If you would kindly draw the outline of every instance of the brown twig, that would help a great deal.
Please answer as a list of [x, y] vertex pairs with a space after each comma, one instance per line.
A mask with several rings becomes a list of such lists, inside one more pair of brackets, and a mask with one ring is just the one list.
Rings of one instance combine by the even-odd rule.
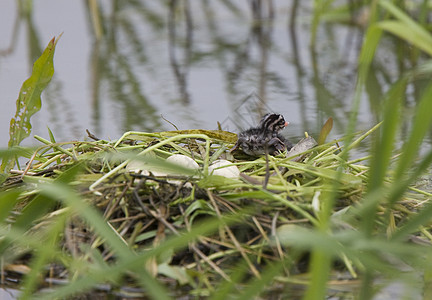
[[94, 135], [87, 129], [86, 128], [86, 132], [88, 136], [88, 137], [96, 141], [99, 141], [100, 139]]

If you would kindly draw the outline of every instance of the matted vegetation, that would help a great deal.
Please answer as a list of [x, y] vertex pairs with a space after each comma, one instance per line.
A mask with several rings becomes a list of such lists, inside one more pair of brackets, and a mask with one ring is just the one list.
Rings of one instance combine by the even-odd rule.
[[[215, 295], [218, 284], [229, 292], [246, 290], [245, 294], [251, 293], [256, 286], [249, 284], [256, 281], [261, 285], [259, 292], [264, 294], [278, 288], [285, 293], [292, 293], [308, 282], [309, 246], [316, 244], [331, 252], [336, 273], [329, 287], [351, 291], [357, 284], [358, 270], [368, 266], [373, 256], [360, 256], [361, 251], [377, 251], [375, 244], [356, 246], [358, 221], [355, 217], [360, 211], [358, 205], [365, 193], [370, 173], [364, 162], [368, 157], [343, 162], [341, 148], [334, 142], [315, 147], [294, 156], [285, 155], [254, 158], [237, 153], [234, 158], [226, 149], [235, 142], [235, 134], [221, 131], [194, 130], [162, 133], [127, 133], [120, 140], [111, 142], [102, 140], [65, 143], [53, 143], [36, 136], [44, 145], [36, 149], [23, 170], [14, 170], [2, 186], [3, 206], [7, 203], [9, 212], [3, 207], [2, 247], [4, 251], [6, 278], [20, 272], [27, 276], [23, 283], [27, 292], [42, 286], [64, 285], [43, 297], [63, 297], [79, 291], [104, 289], [122, 295], [143, 296], [160, 287], [154, 280], [144, 283], [144, 278], [154, 278], [170, 288], [170, 295]], [[379, 213], [391, 218], [392, 230], [418, 210], [430, 194], [411, 188], [390, 211], [382, 205], [377, 206]], [[330, 219], [335, 236], [326, 241], [312, 229], [321, 227], [321, 215], [335, 186], [337, 194]], [[215, 159], [229, 158], [242, 172], [238, 179], [209, 174], [208, 167]], [[174, 154], [181, 154], [193, 158], [201, 166], [196, 172], [164, 160]], [[349, 147], [353, 147], [376, 130], [378, 126], [357, 137]], [[130, 161], [141, 162], [147, 170], [141, 171], [127, 167]], [[395, 250], [404, 252], [414, 247], [404, 242]], [[411, 239], [428, 244], [423, 233]], [[383, 262], [374, 262], [374, 268], [390, 268]], [[273, 283], [265, 288], [269, 280]]]

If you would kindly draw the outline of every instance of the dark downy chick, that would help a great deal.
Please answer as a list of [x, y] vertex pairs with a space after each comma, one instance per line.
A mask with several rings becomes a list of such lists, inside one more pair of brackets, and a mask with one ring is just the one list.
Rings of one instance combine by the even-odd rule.
[[239, 147], [240, 147], [243, 152], [249, 155], [256, 156], [265, 154], [267, 149], [268, 153], [272, 155], [276, 155], [286, 150], [290, 150], [293, 144], [278, 133], [289, 124], [285, 121], [282, 115], [273, 113], [271, 114], [266, 114], [262, 119], [257, 127], [251, 128], [240, 133], [236, 145], [230, 150], [233, 151]]

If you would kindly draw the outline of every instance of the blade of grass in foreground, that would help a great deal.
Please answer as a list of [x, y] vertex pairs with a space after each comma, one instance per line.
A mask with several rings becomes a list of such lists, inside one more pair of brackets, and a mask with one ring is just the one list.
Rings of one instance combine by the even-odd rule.
[[412, 165], [413, 164], [420, 149], [423, 140], [425, 136], [429, 131], [432, 123], [432, 117], [431, 113], [432, 109], [432, 85], [431, 83], [424, 93], [417, 106], [413, 124], [412, 129], [410, 135], [407, 140], [404, 144], [398, 164], [395, 177], [395, 182], [403, 177], [403, 176]]
[[[372, 60], [382, 35], [382, 30], [375, 25], [375, 21], [377, 16], [376, 11], [376, 5], [371, 5], [371, 24], [366, 33], [364, 42], [361, 51], [359, 61], [359, 72], [348, 126], [345, 135], [346, 137], [344, 141], [345, 147], [340, 156], [345, 162], [348, 158], [349, 146], [352, 141], [361, 100], [362, 94]], [[327, 287], [327, 281], [331, 269], [332, 257], [330, 254], [326, 253], [319, 247], [315, 247], [312, 252], [310, 265], [311, 279], [310, 284], [306, 292], [304, 299], [321, 299], [325, 298]], [[329, 228], [331, 214], [338, 191], [339, 185], [336, 180], [332, 186], [333, 193], [327, 193], [321, 197], [321, 203], [325, 203], [323, 210], [320, 214], [320, 220], [321, 226], [316, 229], [324, 234], [328, 232]], [[345, 167], [342, 163], [339, 169], [339, 176], [342, 176], [342, 172]]]
[[389, 1], [380, 1], [379, 4], [383, 7], [395, 17], [399, 21], [383, 21], [377, 24], [379, 27], [401, 38], [430, 55], [432, 55], [432, 35], [424, 28], [419, 24], [412, 19], [395, 5]]
[[46, 266], [49, 262], [56, 254], [57, 249], [59, 242], [60, 237], [64, 231], [64, 227], [67, 215], [61, 213], [46, 231], [44, 235], [36, 249], [34, 249], [37, 253], [34, 258], [31, 262], [30, 267], [30, 272], [26, 275], [22, 284], [22, 290], [23, 292], [20, 296], [21, 299], [27, 299], [35, 292], [40, 281], [40, 274], [44, 274]]
[[[41, 94], [51, 80], [54, 73], [53, 59], [56, 45], [60, 37], [56, 38], [53, 38], [39, 58], [34, 64], [32, 74], [23, 84], [20, 91], [19, 96], [16, 102], [16, 112], [15, 117], [11, 119], [9, 132], [10, 136], [8, 147], [18, 146], [24, 139], [30, 135], [31, 127], [30, 119], [32, 115], [39, 111], [41, 107]], [[10, 159], [8, 160], [3, 160], [0, 169], [1, 172], [8, 170], [14, 166], [14, 160]]]
[[407, 83], [407, 79], [403, 79], [395, 83], [387, 94], [383, 111], [384, 113], [381, 129], [375, 136], [376, 137], [373, 145], [371, 158], [369, 179], [368, 186], [368, 195], [364, 199], [362, 204], [365, 208], [362, 212], [362, 228], [365, 234], [371, 237], [376, 219], [376, 211], [379, 201], [383, 200], [381, 193], [374, 192], [382, 187], [384, 182], [386, 173], [388, 169], [394, 146], [397, 131], [399, 127], [402, 100], [403, 100]]
[[[71, 182], [80, 171], [83, 166], [77, 165], [62, 174], [62, 180], [56, 183], [41, 185], [41, 194], [48, 197], [56, 200], [60, 200], [66, 205], [70, 207], [92, 225], [94, 229], [99, 235], [122, 260], [125, 260], [136, 254], [129, 248], [127, 244], [120, 236], [103, 218], [94, 208], [86, 204], [68, 185], [63, 183]], [[156, 299], [156, 295], [162, 299], [168, 299], [166, 290], [156, 280], [148, 275], [146, 270], [143, 267], [140, 273], [141, 277], [145, 277], [145, 286]], [[33, 283], [36, 278], [27, 278], [28, 288], [26, 292], [30, 291], [34, 288]], [[41, 267], [45, 259], [39, 255], [35, 260]], [[116, 274], [110, 274], [109, 278], [119, 279], [121, 273]], [[89, 282], [96, 284], [100, 278], [90, 280], [88, 277]], [[107, 274], [102, 278], [108, 278]]]
[[93, 268], [89, 268], [89, 272], [84, 276], [77, 279], [64, 286], [60, 286], [48, 291], [43, 291], [39, 293], [37, 299], [63, 299], [89, 290], [95, 287], [98, 283], [111, 282], [118, 282], [119, 278], [125, 274], [133, 272], [139, 285], [147, 290], [151, 299], [172, 299], [164, 287], [153, 277], [149, 275], [145, 267], [145, 263], [151, 258], [156, 257], [168, 249], [179, 249], [187, 247], [188, 243], [194, 240], [199, 236], [209, 234], [215, 232], [222, 223], [233, 224], [238, 222], [239, 220], [233, 216], [226, 216], [221, 219], [211, 218], [206, 219], [192, 228], [190, 231], [184, 232], [180, 235], [169, 238], [158, 246], [120, 259], [118, 262], [107, 267], [101, 268], [96, 266]]
[[[114, 252], [114, 256], [119, 258], [117, 262], [109, 265], [99, 265], [96, 263], [92, 264], [87, 274], [81, 278], [71, 282], [64, 287], [60, 287], [43, 295], [43, 299], [60, 298], [67, 297], [77, 293], [82, 293], [95, 287], [97, 284], [106, 282], [110, 283], [119, 284], [126, 273], [133, 275], [139, 285], [144, 288], [153, 299], [170, 299], [168, 292], [164, 286], [159, 283], [157, 279], [151, 276], [145, 267], [146, 261], [159, 255], [167, 249], [174, 249], [187, 247], [187, 245], [199, 235], [205, 234], [217, 230], [221, 223], [225, 222], [229, 223], [238, 221], [238, 219], [223, 218], [220, 220], [206, 220], [205, 223], [194, 226], [190, 231], [173, 238], [165, 241], [158, 246], [151, 249], [147, 249], [141, 253], [133, 251], [116, 231], [103, 218], [100, 213], [80, 197], [67, 183], [73, 181], [76, 175], [80, 173], [82, 165], [76, 165], [61, 175], [61, 179], [56, 182], [48, 184], [39, 184], [40, 191], [41, 195], [51, 199], [59, 201], [71, 209], [71, 213], [81, 216], [87, 222], [92, 225], [93, 229], [101, 240]], [[44, 265], [45, 257], [36, 256], [34, 266], [39, 267]], [[28, 293], [33, 291], [36, 277], [27, 279], [28, 285]]]

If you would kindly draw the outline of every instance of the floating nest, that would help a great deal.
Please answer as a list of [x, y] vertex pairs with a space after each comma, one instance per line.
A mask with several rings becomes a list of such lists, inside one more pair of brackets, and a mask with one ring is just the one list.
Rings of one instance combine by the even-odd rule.
[[[334, 208], [334, 217], [338, 226], [351, 226], [338, 217], [356, 203], [365, 191], [369, 168], [361, 163], [367, 158], [348, 161], [342, 159], [340, 146], [335, 142], [318, 146], [311, 137], [301, 140], [290, 152], [274, 156], [250, 157], [239, 152], [228, 152], [237, 139], [235, 134], [222, 131], [191, 130], [156, 133], [129, 132], [116, 141], [95, 140], [69, 143], [53, 143], [37, 137], [44, 145], [34, 151], [25, 167], [13, 171], [2, 185], [3, 194], [17, 191], [17, 200], [6, 219], [9, 225], [21, 228], [27, 237], [39, 237], [62, 213], [66, 216], [56, 244], [64, 260], [55, 259], [46, 264], [45, 284], [64, 284], [85, 274], [86, 268], [74, 266], [76, 261], [94, 263], [99, 259], [107, 263], [117, 261], [116, 254], [81, 215], [74, 212], [65, 213], [75, 204], [65, 201], [48, 201], [39, 194], [48, 183], [65, 184], [90, 207], [97, 208], [104, 220], [129, 247], [137, 252], [154, 248], [173, 236], [180, 236], [212, 217], [221, 220], [217, 229], [210, 234], [201, 235], [185, 247], [166, 250], [163, 254], [148, 260], [145, 267], [151, 275], [168, 285], [182, 286], [183, 292], [205, 287], [221, 279], [230, 281], [240, 265], [246, 277], [260, 277], [263, 267], [274, 262], [283, 261], [285, 280], [296, 282], [306, 282], [300, 277], [307, 269], [308, 251], [293, 250], [284, 244], [283, 238], [293, 230], [316, 226], [316, 214], [322, 205], [323, 194], [337, 188], [338, 194]], [[34, 250], [23, 242], [2, 242], [5, 260], [3, 277], [14, 279], [31, 272], [30, 262], [35, 256]], [[420, 194], [413, 192], [399, 205], [394, 215], [396, 222], [411, 213], [413, 202], [418, 203]], [[125, 277], [116, 288], [112, 282], [98, 288], [111, 290], [119, 287], [125, 295], [136, 285], [133, 276]], [[336, 268], [345, 276], [352, 279], [356, 277], [355, 267], [342, 258]], [[190, 168], [166, 160], [173, 155], [182, 155], [194, 161], [198, 168]], [[239, 171], [226, 174], [214, 171], [233, 167]], [[214, 162], [222, 159], [229, 162], [213, 168]], [[353, 146], [367, 136], [366, 134], [354, 141]], [[146, 293], [138, 289], [132, 293]], [[69, 175], [75, 167], [74, 175]]]

